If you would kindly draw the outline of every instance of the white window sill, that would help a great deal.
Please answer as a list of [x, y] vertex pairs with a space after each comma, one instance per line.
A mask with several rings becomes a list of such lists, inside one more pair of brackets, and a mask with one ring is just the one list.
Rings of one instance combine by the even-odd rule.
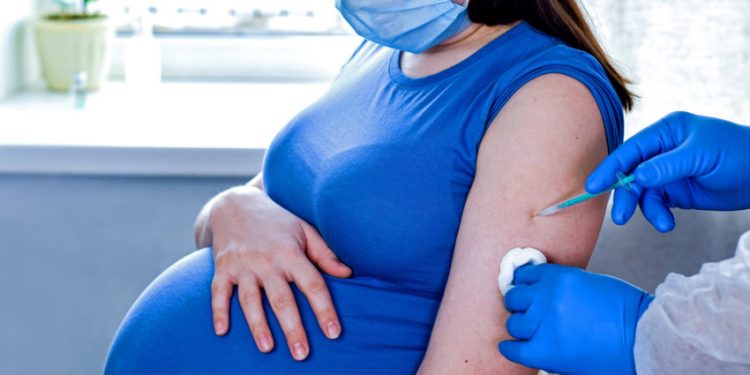
[[240, 84], [212, 83], [165, 83], [150, 87], [136, 88], [123, 83], [110, 83], [98, 92], [90, 95], [85, 110], [76, 110], [67, 94], [50, 93], [44, 90], [31, 90], [17, 94], [0, 104], [0, 173], [175, 176], [252, 176], [260, 170], [263, 154], [277, 132], [300, 111], [325, 92], [327, 83], [244, 83]]

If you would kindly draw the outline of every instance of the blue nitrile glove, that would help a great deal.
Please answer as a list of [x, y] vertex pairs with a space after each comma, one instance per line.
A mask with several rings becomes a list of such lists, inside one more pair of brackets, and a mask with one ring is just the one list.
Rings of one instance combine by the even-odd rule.
[[750, 208], [750, 127], [737, 125], [723, 120], [695, 115], [683, 111], [671, 114], [637, 134], [612, 153], [589, 177], [585, 188], [591, 193], [601, 192], [617, 181], [617, 171], [627, 175], [634, 173], [636, 178], [632, 190], [621, 188], [615, 192], [612, 213], [613, 222], [624, 225], [632, 216], [639, 202], [644, 215], [658, 231], [667, 232], [673, 229], [675, 224], [670, 208], [717, 210], [736, 210]]
[[581, 269], [553, 264], [523, 266], [516, 270], [514, 277], [515, 287], [505, 295], [505, 307], [512, 313], [506, 324], [508, 333], [518, 341], [504, 341], [499, 344], [499, 350], [507, 359], [529, 367], [562, 374], [635, 374], [633, 351], [637, 322], [653, 299], [652, 295], [616, 278], [587, 272]]

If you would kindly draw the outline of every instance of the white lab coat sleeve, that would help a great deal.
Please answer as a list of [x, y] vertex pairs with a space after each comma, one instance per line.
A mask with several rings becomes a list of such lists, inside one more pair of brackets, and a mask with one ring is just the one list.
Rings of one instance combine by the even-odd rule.
[[691, 277], [674, 274], [668, 275], [666, 281], [657, 288], [655, 298], [638, 323], [634, 351], [636, 370], [639, 375], [660, 374], [750, 374], [750, 231], [740, 239], [735, 257], [720, 262], [704, 264], [698, 274]]

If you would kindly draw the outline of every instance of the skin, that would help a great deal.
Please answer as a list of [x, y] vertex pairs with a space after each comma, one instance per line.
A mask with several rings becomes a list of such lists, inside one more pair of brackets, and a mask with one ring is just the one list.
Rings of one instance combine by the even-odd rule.
[[[528, 245], [542, 250], [552, 262], [585, 267], [593, 250], [603, 220], [607, 196], [591, 201], [549, 218], [532, 218], [533, 214], [550, 203], [580, 192], [586, 177], [606, 155], [606, 143], [601, 117], [593, 97], [582, 84], [566, 76], [548, 75], [534, 80], [517, 92], [491, 125], [480, 146], [476, 178], [467, 200], [458, 236], [448, 284], [420, 373], [431, 374], [534, 373], [504, 359], [497, 351], [497, 342], [508, 337], [504, 327], [507, 316], [497, 286], [496, 278], [502, 256], [511, 248]], [[340, 262], [313, 227], [276, 204], [263, 192], [262, 175], [258, 175], [246, 185], [226, 190], [207, 203], [196, 221], [196, 242], [199, 248], [213, 245], [216, 262], [212, 304], [216, 334], [223, 335], [228, 331], [228, 302], [234, 285], [238, 285], [242, 307], [259, 350], [269, 352], [274, 344], [261, 305], [261, 290], [265, 292], [282, 326], [290, 352], [295, 359], [302, 360], [309, 354], [309, 347], [288, 282], [295, 282], [306, 294], [327, 337], [336, 338], [342, 329], [327, 288], [316, 268], [335, 277], [349, 277], [352, 271]], [[474, 24], [460, 34], [419, 55], [403, 53], [401, 64], [403, 72], [411, 77], [425, 77], [453, 66], [515, 25], [490, 27]]]
[[233, 287], [237, 284], [239, 300], [258, 349], [262, 352], [270, 352], [275, 344], [261, 304], [261, 289], [264, 291], [284, 331], [289, 350], [295, 360], [303, 360], [309, 355], [309, 345], [289, 283], [294, 282], [305, 294], [317, 316], [320, 327], [328, 338], [335, 339], [340, 335], [341, 326], [326, 285], [316, 265], [323, 271], [337, 277], [348, 277], [352, 273], [348, 267], [340, 263], [316, 230], [310, 225], [272, 201], [262, 190], [262, 175], [258, 175], [246, 185], [230, 189], [218, 195], [206, 204], [196, 220], [195, 231], [196, 243], [199, 248], [213, 246], [215, 261], [215, 273], [212, 285], [212, 308], [214, 320], [214, 329], [217, 335], [225, 335], [229, 330], [229, 300], [233, 292]]
[[[585, 178], [607, 155], [605, 134], [598, 106], [587, 88], [574, 79], [560, 75], [545, 75], [523, 86], [506, 105], [490, 126], [480, 145], [476, 176], [466, 202], [454, 252], [449, 279], [432, 334], [427, 353], [419, 370], [419, 374], [530, 374], [536, 372], [504, 359], [497, 351], [497, 342], [510, 338], [504, 326], [509, 314], [505, 309], [496, 282], [502, 256], [514, 247], [534, 247], [544, 252], [550, 262], [585, 267], [592, 253], [601, 228], [608, 197], [604, 196], [550, 217], [534, 218], [534, 214], [549, 204], [582, 192]], [[403, 74], [417, 78], [437, 73], [461, 61], [516, 25], [490, 27], [474, 24], [466, 30], [436, 47], [418, 55], [403, 53], [401, 63]]]
[[585, 267], [596, 243], [606, 208], [607, 196], [580, 205], [553, 216], [538, 219], [531, 216], [549, 204], [581, 192], [586, 177], [606, 155], [606, 144], [601, 117], [593, 98], [584, 86], [570, 78], [558, 75], [547, 75], [530, 82], [515, 95], [491, 125], [480, 146], [476, 177], [466, 203], [459, 231], [449, 278], [425, 358], [420, 369], [423, 374], [467, 374], [534, 373], [504, 359], [497, 351], [497, 342], [509, 338], [504, 327], [508, 315], [497, 287], [497, 275], [502, 257], [510, 248], [531, 246], [542, 251], [550, 262]]

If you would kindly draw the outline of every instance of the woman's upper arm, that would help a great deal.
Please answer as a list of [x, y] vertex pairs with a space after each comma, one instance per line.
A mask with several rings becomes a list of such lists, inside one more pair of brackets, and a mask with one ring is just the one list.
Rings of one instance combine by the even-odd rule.
[[492, 123], [480, 145], [475, 179], [466, 202], [458, 235], [448, 282], [421, 371], [428, 374], [441, 373], [502, 374], [530, 372], [504, 359], [497, 351], [497, 343], [508, 337], [505, 328], [506, 311], [496, 283], [501, 259], [507, 251], [515, 247], [534, 247], [544, 252], [550, 262], [584, 267], [590, 258], [600, 230], [607, 202], [606, 195], [546, 218], [533, 218], [534, 213], [553, 202], [583, 191], [584, 179], [607, 154], [606, 138], [599, 109], [590, 92], [584, 85], [567, 76], [553, 74], [540, 77], [528, 83], [515, 94]]

